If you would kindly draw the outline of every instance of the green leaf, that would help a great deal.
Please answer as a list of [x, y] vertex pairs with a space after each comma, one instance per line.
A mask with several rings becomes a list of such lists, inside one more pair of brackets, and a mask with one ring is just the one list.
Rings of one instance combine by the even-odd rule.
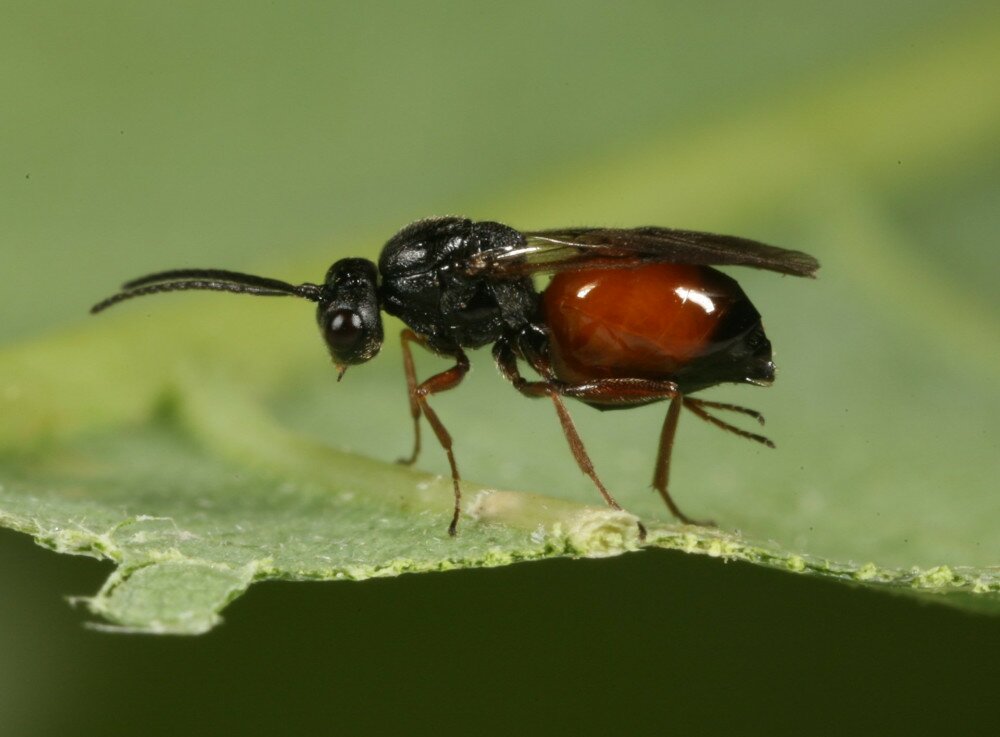
[[[711, 396], [764, 409], [779, 450], [757, 448], [684, 418], [676, 452], [673, 491], [689, 514], [718, 519], [720, 530], [676, 526], [647, 488], [662, 406], [603, 416], [583, 406], [571, 408], [603, 478], [650, 532], [640, 544], [634, 515], [607, 511], [572, 462], [549, 406], [521, 399], [492, 373], [486, 353], [473, 356], [480, 369], [460, 390], [433, 400], [453, 435], [465, 482], [465, 515], [456, 539], [446, 534], [452, 492], [440, 450], [428, 440], [417, 471], [392, 463], [412, 442], [397, 346], [390, 340], [377, 362], [353, 370], [337, 385], [303, 303], [193, 294], [126, 306], [62, 333], [7, 348], [0, 355], [0, 522], [55, 550], [110, 559], [118, 569], [87, 605], [114, 627], [153, 632], [200, 633], [217, 624], [221, 610], [255, 581], [270, 579], [349, 579], [512, 563], [559, 555], [602, 556], [656, 546], [782, 568], [990, 611], [1000, 604], [1000, 498], [997, 494], [1000, 340], [996, 291], [976, 293], [959, 265], [996, 258], [988, 230], [956, 260], [898, 215], [944, 190], [962, 192], [976, 168], [996, 168], [1000, 105], [993, 72], [1000, 64], [997, 25], [974, 23], [898, 53], [877, 69], [857, 69], [786, 104], [753, 106], [720, 127], [657, 139], [514, 193], [495, 210], [515, 214], [512, 224], [527, 228], [600, 220], [620, 224], [658, 223], [725, 231], [741, 224], [818, 255], [824, 266], [816, 283], [745, 272], [738, 275], [764, 315], [782, 373], [774, 389], [720, 388]], [[935, 207], [958, 219], [971, 204], [959, 196]], [[303, 267], [321, 271], [330, 257], [302, 255]], [[440, 364], [420, 358], [422, 376]]]

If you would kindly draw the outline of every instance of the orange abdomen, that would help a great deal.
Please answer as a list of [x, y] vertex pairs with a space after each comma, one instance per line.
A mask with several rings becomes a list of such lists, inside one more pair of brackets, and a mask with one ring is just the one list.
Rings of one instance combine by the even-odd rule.
[[[602, 378], [640, 378], [681, 381], [686, 375], [706, 377], [687, 391], [723, 381], [768, 380], [764, 376], [750, 376], [761, 367], [748, 369], [746, 358], [753, 358], [758, 365], [763, 357], [759, 348], [766, 348], [766, 362], [771, 371], [770, 347], [760, 328], [760, 317], [734, 279], [708, 267], [658, 263], [618, 269], [595, 269], [558, 273], [543, 294], [544, 320], [550, 331], [550, 360], [557, 379], [576, 384]], [[755, 328], [764, 344], [737, 351]], [[732, 362], [726, 355], [735, 351]]]

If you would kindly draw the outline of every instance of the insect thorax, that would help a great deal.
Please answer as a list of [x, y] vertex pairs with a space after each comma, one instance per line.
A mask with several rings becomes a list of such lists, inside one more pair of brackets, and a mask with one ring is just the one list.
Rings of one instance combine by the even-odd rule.
[[475, 348], [494, 342], [504, 334], [520, 327], [537, 316], [538, 298], [530, 278], [498, 279], [490, 275], [470, 273], [469, 266], [476, 255], [487, 249], [511, 249], [523, 245], [525, 239], [518, 231], [495, 222], [477, 222], [457, 217], [444, 217], [418, 221], [404, 228], [386, 243], [378, 261], [381, 276], [380, 295], [383, 310], [402, 320], [416, 332], [426, 337], [432, 348], [446, 352], [462, 347]]

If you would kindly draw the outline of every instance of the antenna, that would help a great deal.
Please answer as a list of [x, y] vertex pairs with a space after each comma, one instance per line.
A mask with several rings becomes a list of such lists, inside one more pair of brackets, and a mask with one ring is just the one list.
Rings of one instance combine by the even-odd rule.
[[318, 302], [321, 297], [321, 286], [310, 283], [295, 285], [280, 280], [237, 272], [218, 269], [176, 269], [151, 274], [131, 280], [123, 284], [121, 291], [95, 304], [90, 311], [94, 315], [117, 303], [137, 297], [163, 292], [193, 290], [221, 291], [250, 294], [261, 296], [295, 296]]

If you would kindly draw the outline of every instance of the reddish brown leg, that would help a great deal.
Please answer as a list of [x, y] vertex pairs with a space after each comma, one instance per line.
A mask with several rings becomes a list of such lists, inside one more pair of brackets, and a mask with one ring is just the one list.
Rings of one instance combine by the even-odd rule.
[[469, 369], [469, 361], [463, 352], [459, 350], [454, 355], [456, 365], [417, 384], [408, 342], [414, 342], [425, 346], [424, 339], [406, 328], [401, 335], [408, 386], [410, 391], [411, 409], [417, 434], [413, 458], [408, 461], [413, 462], [420, 448], [419, 433], [419, 419], [421, 414], [427, 419], [447, 456], [452, 474], [454, 494], [454, 504], [453, 515], [448, 530], [450, 535], [455, 536], [461, 508], [460, 477], [453, 453], [451, 436], [435, 412], [428, 403], [427, 397], [456, 387], [462, 380]]
[[[548, 395], [551, 399], [555, 407], [565, 436], [579, 468], [592, 480], [608, 506], [613, 509], [621, 511], [622, 507], [607, 489], [600, 479], [577, 431], [570, 415], [559, 395], [557, 387], [547, 382], [537, 382], [537, 384], [548, 384]], [[638, 520], [639, 539], [644, 542], [648, 532], [642, 522]], [[535, 382], [526, 382], [526, 386]], [[527, 395], [533, 396], [532, 392]]]
[[607, 505], [613, 509], [622, 510], [621, 506], [603, 484], [597, 474], [569, 413], [555, 389], [550, 386], [547, 392], [555, 407], [565, 436], [569, 444], [572, 453], [581, 471], [591, 479], [599, 491]]
[[405, 373], [408, 390], [408, 397], [414, 430], [414, 443], [413, 450], [409, 458], [404, 457], [397, 459], [397, 464], [412, 465], [417, 459], [421, 449], [420, 419], [421, 415], [420, 403], [417, 399], [417, 385], [414, 361], [409, 344], [410, 340], [421, 344], [420, 339], [410, 329], [404, 329], [401, 334], [401, 341]]
[[757, 418], [759, 422], [763, 425], [763, 417], [755, 411], [733, 405], [705, 401], [684, 397], [684, 406], [702, 419], [722, 429], [740, 436], [760, 443], [773, 449], [776, 445], [767, 437], [746, 431], [729, 424], [710, 414], [703, 408], [707, 406], [726, 410], [737, 411]]
[[683, 513], [672, 498], [668, 490], [670, 463], [673, 446], [681, 408], [686, 404], [686, 399], [678, 392], [671, 400], [661, 433], [658, 452], [654, 471], [653, 486], [658, 491], [671, 512], [677, 519], [686, 524], [705, 526], [714, 526], [714, 522], [694, 520]]
[[717, 409], [727, 411], [743, 414], [756, 420], [762, 427], [765, 423], [765, 418], [760, 412], [738, 405], [688, 397], [685, 397], [685, 406], [689, 406], [693, 404], [705, 408]]
[[[600, 480], [566, 409], [559, 396], [567, 396], [583, 400], [622, 405], [633, 404], [638, 405], [661, 399], [677, 399], [681, 396], [674, 382], [637, 379], [604, 379], [582, 384], [566, 384], [552, 380], [530, 382], [523, 378], [518, 368], [516, 356], [507, 344], [499, 343], [494, 347], [494, 357], [501, 372], [519, 392], [530, 397], [549, 396], [555, 405], [563, 430], [575, 459], [583, 472], [592, 479], [607, 504], [614, 509], [622, 509]], [[683, 521], [689, 520], [679, 512], [667, 493], [664, 485], [662, 492], [671, 510]], [[535, 369], [543, 376], [551, 375], [550, 368], [537, 358]], [[640, 522], [640, 535], [643, 540], [647, 532]], [[678, 401], [676, 413], [681, 405]], [[676, 417], [673, 424], [676, 428]]]

